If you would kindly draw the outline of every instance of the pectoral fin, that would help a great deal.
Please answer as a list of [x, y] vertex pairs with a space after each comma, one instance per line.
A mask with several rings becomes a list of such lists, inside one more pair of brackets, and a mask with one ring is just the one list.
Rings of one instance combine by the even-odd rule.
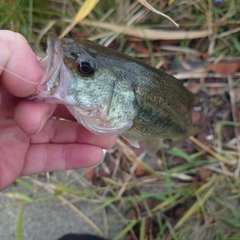
[[140, 146], [137, 139], [132, 138], [124, 136], [123, 134], [122, 137], [128, 141], [133, 147], [140, 148]]
[[152, 156], [156, 154], [156, 152], [160, 149], [163, 139], [161, 138], [151, 138], [153, 139], [149, 139], [145, 140], [146, 148], [147, 153]]

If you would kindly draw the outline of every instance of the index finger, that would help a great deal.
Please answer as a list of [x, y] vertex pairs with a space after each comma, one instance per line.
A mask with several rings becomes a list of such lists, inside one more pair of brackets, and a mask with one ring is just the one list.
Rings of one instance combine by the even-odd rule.
[[29, 96], [33, 94], [37, 91], [37, 84], [41, 79], [43, 75], [43, 70], [39, 66], [38, 61], [36, 56], [29, 45], [26, 40], [21, 34], [6, 30], [1, 30], [0, 33], [1, 59], [0, 57], [0, 68], [1, 82], [8, 92], [18, 97], [25, 97]]

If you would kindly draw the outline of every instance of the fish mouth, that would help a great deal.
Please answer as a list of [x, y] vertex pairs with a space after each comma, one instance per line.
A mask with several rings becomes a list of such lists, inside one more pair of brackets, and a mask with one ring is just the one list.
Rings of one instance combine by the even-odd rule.
[[70, 81], [72, 77], [72, 73], [67, 68], [63, 61], [63, 54], [61, 46], [62, 44], [62, 40], [58, 39], [55, 34], [51, 33], [48, 35], [47, 46], [47, 56], [42, 59], [39, 63], [40, 67], [44, 70], [44, 75], [38, 86], [37, 91], [35, 95], [28, 99], [34, 99], [37, 101], [55, 103], [62, 103], [67, 93], [67, 90], [70, 84]]
[[57, 38], [55, 34], [51, 33], [48, 35], [47, 44], [47, 56], [42, 59], [39, 63], [40, 67], [45, 71], [43, 78], [40, 83], [38, 87], [39, 92], [40, 91], [47, 91], [51, 94], [50, 95], [54, 94], [59, 84], [60, 80], [60, 70], [62, 63], [62, 57], [61, 44], [61, 40]]

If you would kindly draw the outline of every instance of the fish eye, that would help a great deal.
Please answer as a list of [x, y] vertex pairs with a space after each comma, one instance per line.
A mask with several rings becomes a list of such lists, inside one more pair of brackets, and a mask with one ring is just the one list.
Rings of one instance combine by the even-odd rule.
[[92, 75], [94, 73], [95, 69], [93, 68], [92, 67], [89, 62], [82, 62], [78, 63], [78, 71], [85, 75]]
[[95, 61], [93, 59], [89, 58], [85, 59], [79, 59], [76, 61], [75, 62], [75, 68], [78, 74], [80, 74], [82, 76], [87, 76], [85, 77], [91, 76], [95, 73], [96, 67]]

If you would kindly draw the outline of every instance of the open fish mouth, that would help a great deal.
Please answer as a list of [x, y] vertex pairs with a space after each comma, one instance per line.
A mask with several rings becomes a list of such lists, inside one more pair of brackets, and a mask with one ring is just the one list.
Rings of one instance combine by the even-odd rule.
[[62, 41], [57, 38], [55, 34], [50, 33], [48, 37], [47, 44], [47, 56], [40, 60], [39, 63], [40, 67], [45, 71], [44, 75], [38, 86], [38, 92], [30, 99], [37, 99], [35, 100], [45, 101], [53, 103], [62, 103], [63, 100], [66, 94], [66, 90], [69, 86], [69, 81], [66, 81], [66, 79], [71, 79], [72, 76], [71, 71], [68, 70], [63, 61], [63, 55], [61, 47]]
[[47, 45], [47, 56], [44, 58], [39, 62], [40, 66], [44, 69], [45, 67], [45, 73], [37, 89], [41, 92], [46, 92], [51, 95], [55, 92], [59, 84], [60, 80], [60, 69], [62, 64], [61, 59], [62, 59], [62, 55], [60, 46], [61, 42], [60, 41], [55, 35], [51, 34], [48, 36]]

